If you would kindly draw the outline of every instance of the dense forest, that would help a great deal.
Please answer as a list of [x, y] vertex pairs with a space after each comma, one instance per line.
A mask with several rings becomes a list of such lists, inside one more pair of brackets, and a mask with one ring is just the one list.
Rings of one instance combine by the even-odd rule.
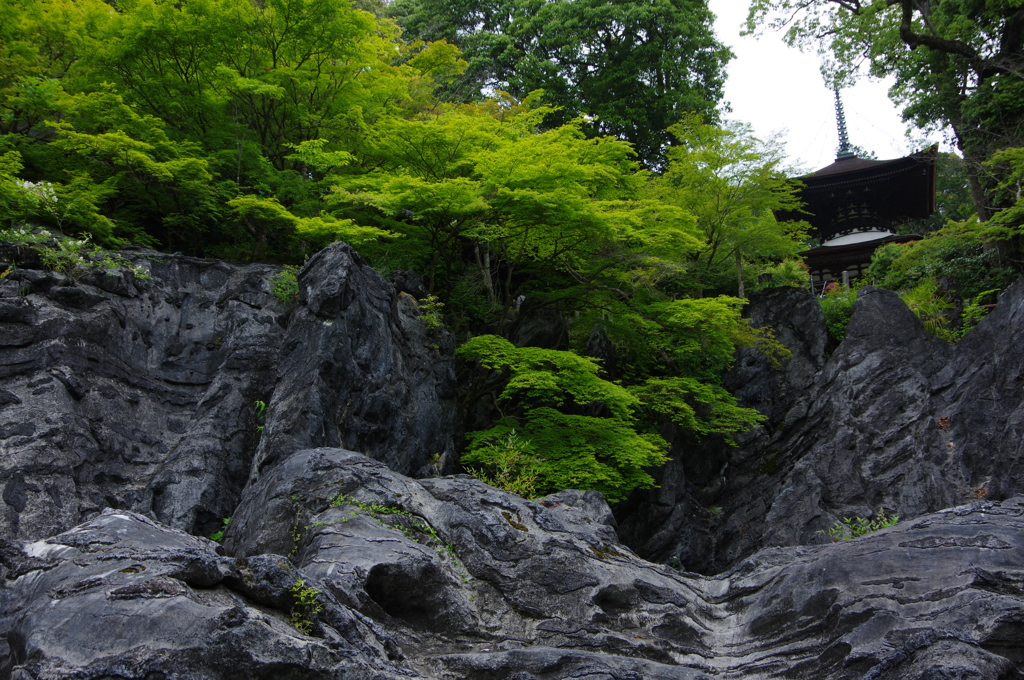
[[[807, 273], [796, 254], [806, 248], [805, 223], [778, 223], [773, 211], [796, 207], [796, 187], [781, 148], [725, 117], [720, 101], [730, 50], [716, 39], [705, 0], [395, 0], [389, 4], [370, 0], [9, 0], [0, 9], [0, 239], [48, 248], [55, 267], [132, 243], [191, 255], [295, 265], [334, 240], [348, 241], [382, 274], [411, 269], [424, 279], [423, 315], [455, 331], [464, 357], [507, 376], [499, 400], [505, 414], [493, 427], [471, 434], [464, 461], [490, 480], [528, 495], [571, 486], [602, 489], [612, 501], [654, 482], [644, 469], [664, 461], [667, 445], [657, 432], [668, 420], [699, 437], [727, 437], [760, 421], [758, 412], [740, 407], [720, 383], [738, 345], [758, 345], [776, 362], [786, 354], [768, 332], [748, 326], [741, 316], [745, 296], [764, 286], [806, 285]], [[792, 43], [822, 49], [830, 82], [844, 83], [865, 59], [874, 74], [900, 76], [894, 95], [919, 128], [953, 134], [962, 154], [943, 161], [939, 218], [913, 227], [930, 238], [881, 250], [871, 272], [875, 282], [901, 290], [925, 321], [954, 341], [978, 316], [985, 300], [1019, 274], [1024, 170], [1023, 10], [993, 0], [863, 3], [844, 0], [755, 0], [751, 9], [750, 30], [784, 29]], [[568, 334], [556, 347], [517, 347], [507, 339], [521, 314], [551, 309], [567, 321]], [[614, 346], [614, 369], [585, 355], [594, 336]], [[848, 316], [852, 292], [842, 290], [825, 303], [831, 320]], [[965, 322], [951, 325], [948, 309], [960, 305]]]

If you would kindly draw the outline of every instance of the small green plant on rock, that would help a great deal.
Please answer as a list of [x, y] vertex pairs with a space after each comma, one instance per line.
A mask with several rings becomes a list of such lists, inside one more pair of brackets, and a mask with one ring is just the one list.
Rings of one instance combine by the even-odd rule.
[[276, 274], [270, 279], [272, 292], [279, 302], [284, 305], [289, 304], [298, 300], [299, 290], [297, 279], [298, 266], [292, 265], [285, 265], [283, 270]]
[[467, 465], [468, 470], [473, 476], [487, 484], [516, 494], [528, 499], [538, 497], [537, 486], [538, 475], [537, 464], [541, 461], [532, 453], [529, 441], [520, 437], [513, 428], [506, 436], [498, 438], [491, 444], [482, 446], [463, 456], [462, 462]]
[[931, 334], [949, 341], [957, 339], [949, 328], [946, 313], [955, 306], [945, 299], [935, 279], [927, 278], [922, 280], [912, 288], [904, 292], [899, 296], [922, 322], [926, 331]]
[[898, 523], [899, 517], [895, 515], [887, 515], [884, 509], [880, 509], [873, 520], [862, 517], [853, 517], [845, 518], [826, 531], [816, 532], [826, 535], [834, 541], [846, 541], [866, 535], [882, 529], [894, 526]]
[[309, 635], [313, 630], [316, 618], [323, 609], [323, 604], [318, 600], [321, 594], [320, 590], [312, 586], [306, 586], [304, 580], [299, 578], [290, 590], [295, 602], [291, 614], [291, 624], [305, 635]]
[[[380, 525], [400, 532], [411, 540], [426, 544], [442, 556], [446, 555], [455, 563], [457, 568], [464, 571], [453, 544], [444, 542], [438, 532], [433, 526], [406, 510], [376, 502], [368, 502], [340, 493], [331, 500], [332, 507], [355, 506], [354, 510], [344, 517], [340, 522], [347, 522], [363, 512], [374, 518]], [[393, 520], [385, 521], [385, 516], [394, 516]]]
[[261, 400], [254, 401], [254, 408], [256, 424], [255, 428], [257, 433], [262, 433], [264, 426], [263, 424], [267, 416], [268, 407], [266, 403]]
[[956, 338], [961, 339], [965, 336], [987, 315], [990, 310], [984, 303], [986, 299], [993, 298], [1001, 289], [992, 289], [984, 291], [972, 299], [963, 309], [961, 315], [961, 328], [957, 331]]
[[222, 541], [226, 530], [231, 520], [231, 517], [227, 517], [222, 520], [223, 524], [222, 528], [210, 534], [209, 538], [219, 543]]
[[428, 333], [433, 333], [444, 327], [442, 312], [444, 305], [437, 296], [431, 294], [419, 301], [420, 316], [423, 318]]

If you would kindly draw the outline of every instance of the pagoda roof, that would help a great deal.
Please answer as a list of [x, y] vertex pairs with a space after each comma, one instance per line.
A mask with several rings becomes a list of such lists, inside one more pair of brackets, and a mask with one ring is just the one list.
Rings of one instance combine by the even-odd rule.
[[778, 211], [775, 216], [780, 220], [806, 220], [811, 224], [813, 236], [828, 237], [837, 223], [841, 211], [852, 205], [863, 206], [875, 216], [878, 226], [893, 228], [901, 224], [930, 216], [935, 209], [936, 169], [938, 146], [934, 146], [902, 158], [886, 160], [865, 159], [853, 157], [838, 159], [833, 163], [810, 174], [797, 178], [803, 185], [798, 194], [805, 205], [802, 211]]
[[847, 174], [867, 170], [879, 170], [888, 166], [899, 163], [907, 159], [905, 158], [886, 160], [866, 159], [854, 156], [847, 158], [841, 158], [829, 165], [814, 172], [809, 175], [805, 176], [805, 179]]

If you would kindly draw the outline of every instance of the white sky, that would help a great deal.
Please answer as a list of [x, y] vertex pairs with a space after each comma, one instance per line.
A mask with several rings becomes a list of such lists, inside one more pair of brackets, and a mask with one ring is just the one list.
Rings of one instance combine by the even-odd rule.
[[[716, 31], [720, 40], [731, 48], [736, 56], [728, 65], [724, 99], [733, 107], [729, 117], [752, 125], [756, 134], [763, 138], [774, 132], [781, 132], [790, 162], [810, 171], [834, 162], [838, 140], [833, 91], [826, 89], [820, 72], [817, 54], [801, 52], [784, 44], [779, 33], [767, 32], [759, 38], [739, 36], [740, 26], [745, 21], [749, 0], [709, 0], [709, 7], [716, 15]], [[887, 97], [887, 83], [863, 78], [854, 87], [841, 91], [851, 143], [874, 153], [881, 159], [901, 157], [919, 149], [912, 148], [898, 110]]]

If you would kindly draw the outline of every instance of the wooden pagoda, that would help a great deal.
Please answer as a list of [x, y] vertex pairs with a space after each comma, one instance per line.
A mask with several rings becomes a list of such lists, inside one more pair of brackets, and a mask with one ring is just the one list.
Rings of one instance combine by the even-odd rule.
[[914, 235], [897, 235], [894, 229], [905, 223], [930, 216], [935, 209], [937, 145], [903, 158], [880, 160], [858, 158], [851, 149], [838, 90], [836, 96], [840, 144], [835, 162], [799, 179], [804, 184], [799, 193], [805, 212], [788, 211], [776, 213], [779, 220], [805, 220], [811, 224], [810, 236], [818, 240], [820, 245], [801, 254], [811, 271], [812, 280], [819, 288], [829, 281], [841, 280], [845, 271], [854, 279], [867, 267], [876, 248], [885, 243], [906, 242], [921, 237]]

